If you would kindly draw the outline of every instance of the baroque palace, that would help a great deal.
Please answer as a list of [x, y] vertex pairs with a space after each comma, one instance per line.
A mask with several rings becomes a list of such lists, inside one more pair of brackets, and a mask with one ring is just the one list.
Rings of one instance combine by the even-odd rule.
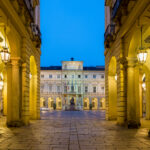
[[29, 124], [30, 119], [40, 119], [40, 58], [41, 52], [40, 47], [41, 43], [40, 24], [40, 0], [1, 0], [0, 3], [0, 55], [1, 53], [0, 62], [0, 108], [1, 114], [6, 115], [6, 121], [8, 126], [16, 126], [25, 125]]
[[101, 109], [105, 109], [105, 76], [104, 67], [99, 66], [95, 67], [83, 67], [83, 62], [81, 61], [76, 61], [72, 58], [71, 57], [71, 61], [62, 61], [62, 66], [41, 67], [41, 107], [46, 107], [50, 109], [53, 109], [55, 103], [57, 111], [58, 110], [66, 110], [70, 108], [70, 103], [71, 99], [73, 99], [75, 104], [75, 109], [78, 110], [87, 110], [91, 109], [94, 110]]
[[141, 119], [145, 119], [150, 120], [150, 0], [105, 0], [105, 49], [105, 81], [106, 107], [106, 120], [116, 120], [118, 124], [123, 125], [128, 125], [128, 127], [139, 127], [141, 123]]

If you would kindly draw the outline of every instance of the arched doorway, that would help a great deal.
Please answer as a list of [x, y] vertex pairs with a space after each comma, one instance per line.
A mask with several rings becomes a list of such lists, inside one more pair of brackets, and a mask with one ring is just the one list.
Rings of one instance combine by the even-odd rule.
[[62, 99], [59, 97], [57, 97], [56, 100], [56, 109], [58, 110], [62, 110]]
[[46, 107], [46, 102], [44, 98], [42, 98], [44, 97], [40, 98], [40, 108], [45, 107]]
[[53, 110], [54, 102], [53, 98], [49, 97], [48, 100], [48, 108], [51, 110]]
[[110, 61], [109, 65], [108, 80], [108, 120], [116, 120], [117, 118], [117, 78], [116, 65], [117, 65], [115, 56], [113, 56]]
[[97, 98], [93, 98], [92, 101], [92, 110], [97, 110], [98, 108], [98, 99]]
[[34, 56], [30, 56], [30, 76], [29, 74], [30, 82], [30, 95], [29, 95], [30, 97], [29, 102], [29, 106], [30, 118], [32, 119], [36, 119], [37, 117], [37, 69], [36, 62]]
[[105, 110], [106, 108], [105, 102], [105, 98], [101, 98], [100, 101], [100, 108], [101, 110]]
[[84, 110], [89, 110], [89, 98], [84, 98], [83, 101], [84, 101], [84, 105], [82, 106], [84, 106]]

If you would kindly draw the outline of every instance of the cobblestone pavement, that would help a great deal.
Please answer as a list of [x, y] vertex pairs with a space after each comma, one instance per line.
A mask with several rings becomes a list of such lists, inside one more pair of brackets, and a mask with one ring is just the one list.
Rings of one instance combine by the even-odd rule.
[[96, 111], [76, 111], [72, 112], [66, 111], [55, 111], [51, 112], [42, 112], [41, 116], [41, 120], [31, 122], [30, 126], [18, 128], [7, 128], [4, 126], [5, 118], [0, 118], [0, 150], [23, 150], [21, 149], [28, 150], [150, 150], [150, 139], [147, 135], [147, 130], [149, 130], [145, 128], [135, 129], [128, 129], [124, 127], [120, 127], [115, 124], [115, 122], [109, 121], [104, 121], [104, 112]]

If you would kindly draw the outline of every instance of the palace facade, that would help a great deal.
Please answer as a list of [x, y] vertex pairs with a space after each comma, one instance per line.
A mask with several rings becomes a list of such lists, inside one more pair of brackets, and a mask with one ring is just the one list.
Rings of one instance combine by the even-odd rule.
[[128, 127], [139, 127], [141, 123], [141, 119], [150, 120], [150, 0], [105, 0], [105, 83], [106, 105], [106, 120], [116, 120], [118, 124], [123, 125], [128, 125]]
[[1, 0], [0, 5], [0, 66], [0, 110], [2, 114], [6, 116], [6, 121], [8, 126], [15, 126], [28, 125], [30, 119], [40, 119], [40, 58], [41, 52], [40, 48], [41, 44], [40, 21], [40, 0]]
[[57, 110], [66, 110], [70, 108], [70, 103], [71, 99], [73, 99], [75, 103], [75, 108], [78, 110], [89, 110], [91, 103], [93, 111], [94, 110], [101, 109], [105, 109], [105, 75], [104, 67], [99, 66], [95, 67], [83, 67], [83, 62], [81, 61], [74, 61], [72, 57], [71, 61], [62, 61], [62, 66], [41, 67], [41, 107], [45, 107], [51, 109], [53, 109], [55, 104]]

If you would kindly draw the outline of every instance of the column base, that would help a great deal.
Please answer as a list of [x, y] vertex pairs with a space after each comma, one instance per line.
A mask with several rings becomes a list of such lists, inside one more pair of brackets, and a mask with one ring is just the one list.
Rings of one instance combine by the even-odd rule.
[[135, 129], [133, 128], [138, 129], [141, 125], [140, 121], [138, 124], [136, 121], [129, 121], [128, 124], [127, 124], [129, 129]]
[[23, 122], [19, 121], [13, 121], [5, 123], [7, 124], [7, 127], [20, 127], [24, 125]]

